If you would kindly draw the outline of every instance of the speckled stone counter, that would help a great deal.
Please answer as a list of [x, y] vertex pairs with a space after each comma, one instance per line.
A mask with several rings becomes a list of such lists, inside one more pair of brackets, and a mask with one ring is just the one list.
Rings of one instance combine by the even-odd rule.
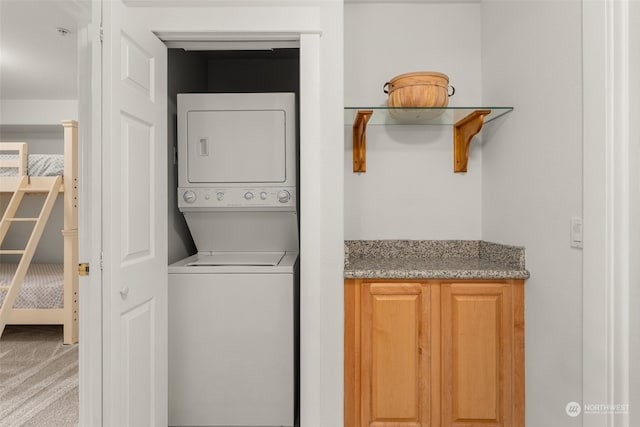
[[424, 279], [525, 279], [530, 276], [525, 267], [525, 248], [475, 240], [345, 240], [345, 259], [344, 278]]

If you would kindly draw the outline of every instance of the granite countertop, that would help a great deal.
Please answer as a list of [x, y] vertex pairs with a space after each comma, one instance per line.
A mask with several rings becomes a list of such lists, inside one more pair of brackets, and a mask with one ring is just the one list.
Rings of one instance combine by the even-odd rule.
[[525, 248], [477, 240], [345, 240], [345, 257], [344, 278], [421, 279], [525, 279], [530, 276], [525, 267]]

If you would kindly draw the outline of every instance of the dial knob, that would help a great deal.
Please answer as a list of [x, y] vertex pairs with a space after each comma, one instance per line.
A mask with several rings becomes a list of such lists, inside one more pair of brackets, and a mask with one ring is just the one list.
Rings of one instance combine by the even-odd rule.
[[183, 195], [183, 200], [188, 203], [193, 203], [196, 201], [197, 197], [196, 193], [190, 190], [188, 191], [186, 191]]
[[218, 201], [222, 201], [224, 198], [224, 193], [222, 192], [217, 192], [216, 194], [216, 198]]
[[260, 193], [260, 197], [262, 200], [266, 200], [267, 196], [267, 193], [263, 191], [263, 192]]
[[282, 190], [278, 192], [277, 197], [278, 201], [281, 203], [287, 203], [291, 198], [291, 194], [286, 190]]
[[254, 194], [251, 192], [247, 192], [244, 194], [244, 198], [247, 200], [250, 200], [254, 198]]

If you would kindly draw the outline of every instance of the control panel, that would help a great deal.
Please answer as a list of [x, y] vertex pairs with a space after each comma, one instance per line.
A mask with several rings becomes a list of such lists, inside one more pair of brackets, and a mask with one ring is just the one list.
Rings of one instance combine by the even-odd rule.
[[178, 207], [183, 208], [229, 208], [238, 207], [242, 208], [249, 207], [296, 207], [295, 194], [295, 187], [229, 188], [191, 188], [178, 188]]

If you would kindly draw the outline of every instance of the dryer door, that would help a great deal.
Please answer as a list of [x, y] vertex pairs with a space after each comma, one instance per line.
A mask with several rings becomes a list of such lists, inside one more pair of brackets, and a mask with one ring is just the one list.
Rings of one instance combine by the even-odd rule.
[[188, 111], [187, 116], [187, 141], [188, 181], [193, 184], [202, 183], [214, 183], [218, 185], [232, 183], [284, 183], [286, 178], [286, 143], [285, 112], [281, 110], [264, 110], [230, 111], [218, 110], [216, 111]]

